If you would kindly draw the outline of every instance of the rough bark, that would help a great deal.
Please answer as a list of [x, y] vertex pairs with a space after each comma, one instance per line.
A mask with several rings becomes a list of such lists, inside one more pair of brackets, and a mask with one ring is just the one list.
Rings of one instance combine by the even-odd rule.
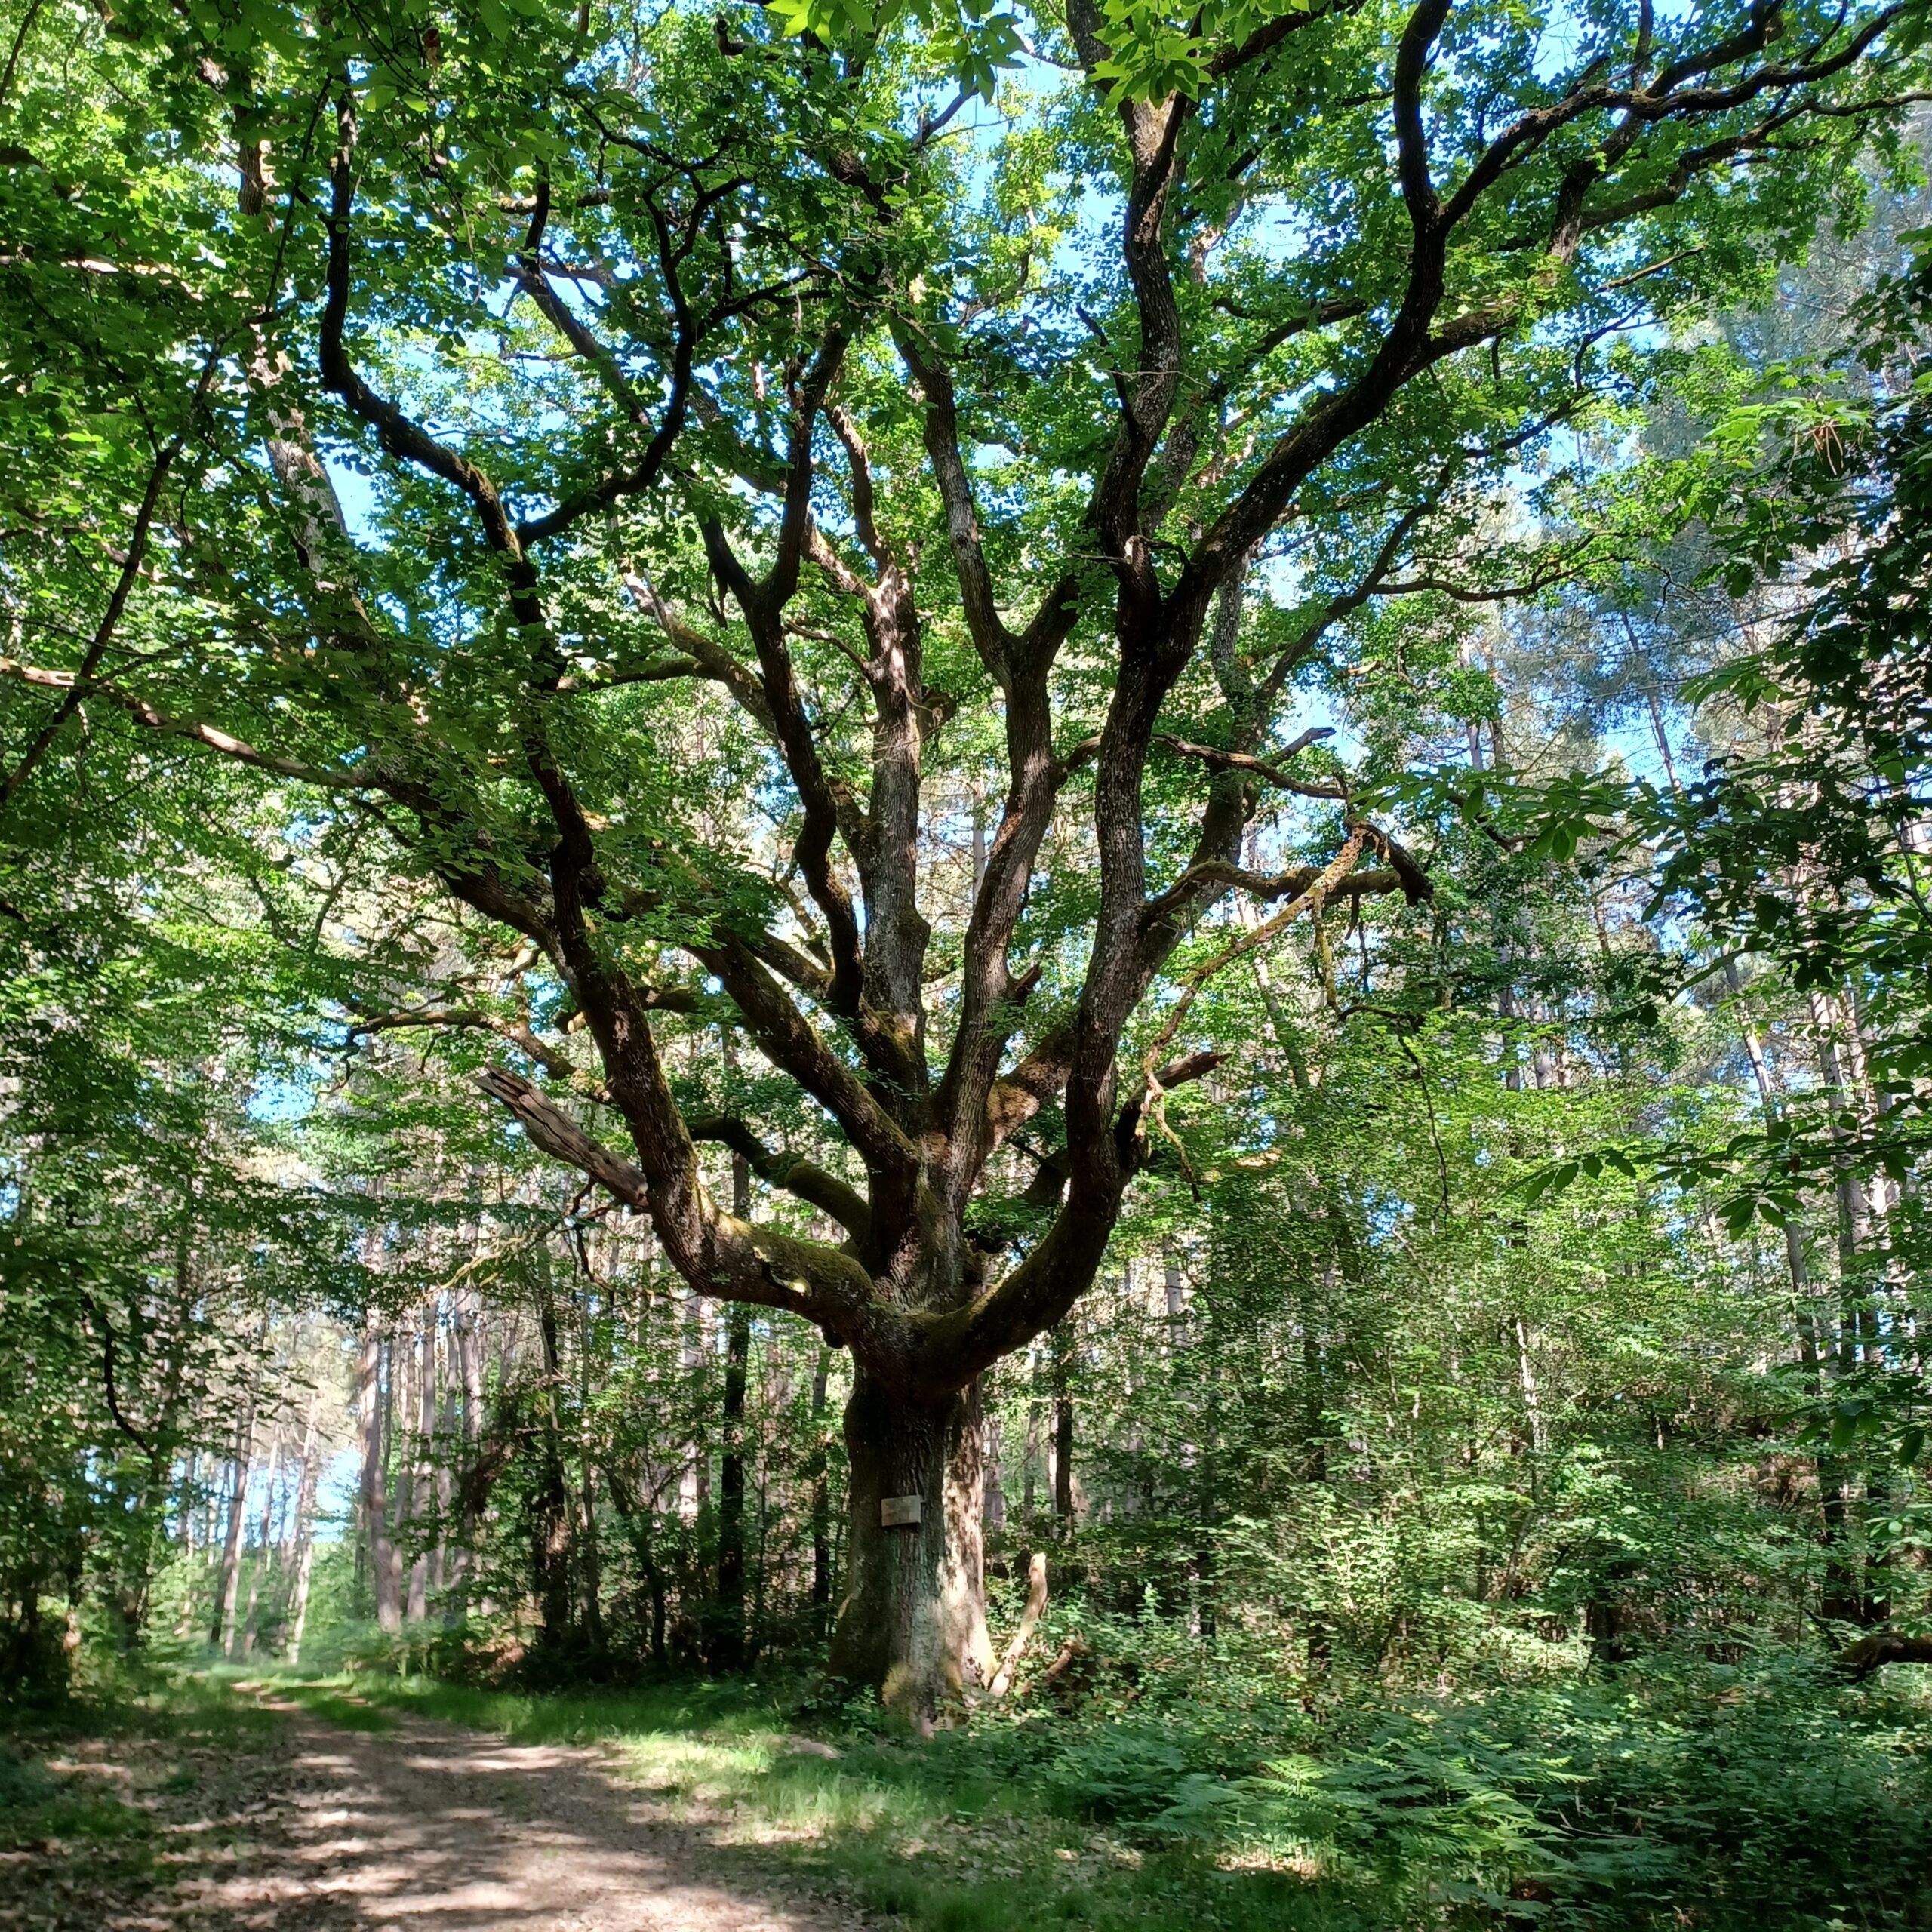
[[[833, 1638], [832, 1669], [855, 1685], [878, 1686], [886, 1706], [918, 1726], [962, 1703], [971, 1690], [990, 1684], [995, 1666], [986, 1620], [981, 1515], [983, 1478], [977, 1388], [917, 1407], [898, 1399], [862, 1371], [846, 1407], [844, 1431], [851, 1469], [846, 1589]], [[909, 1498], [918, 1502], [918, 1521], [887, 1527], [881, 1514], [888, 1500], [903, 1507]]]

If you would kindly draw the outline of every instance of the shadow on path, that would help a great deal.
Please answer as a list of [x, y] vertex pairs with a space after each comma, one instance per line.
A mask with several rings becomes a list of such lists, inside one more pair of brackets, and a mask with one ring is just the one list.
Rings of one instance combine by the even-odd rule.
[[[99, 1928], [106, 1932], [857, 1932], [869, 1921], [838, 1906], [724, 1875], [702, 1827], [669, 1818], [592, 1749], [518, 1743], [415, 1718], [378, 1734], [335, 1728], [295, 1704], [265, 1695], [259, 1701], [281, 1719], [274, 1734], [203, 1753], [194, 1795], [158, 1828], [160, 1868], [137, 1898], [95, 1884], [70, 1847], [48, 1844], [39, 1866], [51, 1882], [0, 1914], [0, 1925]], [[72, 1769], [128, 1777], [106, 1752]]]

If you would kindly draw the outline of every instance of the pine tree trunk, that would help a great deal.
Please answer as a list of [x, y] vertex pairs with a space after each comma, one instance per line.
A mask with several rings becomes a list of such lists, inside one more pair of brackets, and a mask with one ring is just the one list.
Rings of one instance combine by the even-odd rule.
[[458, 1407], [457, 1434], [460, 1444], [457, 1539], [446, 1562], [445, 1578], [448, 1616], [452, 1623], [460, 1623], [468, 1613], [480, 1500], [475, 1496], [472, 1473], [476, 1469], [481, 1447], [483, 1420], [484, 1340], [469, 1290], [461, 1291], [453, 1311], [453, 1336]]
[[252, 1460], [256, 1398], [251, 1386], [236, 1438], [236, 1449], [217, 1598], [216, 1614], [210, 1638], [226, 1657], [232, 1654], [235, 1637], [240, 1564]]
[[[984, 1489], [977, 1385], [932, 1406], [921, 1406], [859, 1371], [844, 1414], [844, 1435], [851, 1469], [847, 1586], [834, 1635], [830, 1666], [834, 1674], [858, 1687], [877, 1687], [887, 1707], [921, 1730], [964, 1701], [970, 1689], [991, 1683], [995, 1664], [986, 1620], [981, 1510]], [[884, 1514], [918, 1520], [885, 1523]]]
[[209, 1642], [232, 1655], [235, 1638], [235, 1622], [241, 1552], [245, 1530], [245, 1517], [262, 1364], [260, 1355], [269, 1331], [269, 1317], [265, 1312], [261, 1319], [248, 1361], [244, 1406], [236, 1432], [236, 1454]]
[[411, 1531], [415, 1514], [414, 1438], [416, 1384], [416, 1338], [399, 1323], [392, 1331], [388, 1343], [389, 1367], [386, 1417], [389, 1511], [387, 1526], [398, 1574], [397, 1595], [399, 1617], [407, 1620], [413, 1566], [403, 1554], [411, 1543]]
[[314, 1550], [314, 1521], [321, 1463], [319, 1427], [320, 1393], [312, 1393], [305, 1429], [300, 1473], [295, 1504], [294, 1546], [287, 1660], [291, 1665], [299, 1665], [312, 1574]]
[[384, 1632], [395, 1632], [401, 1626], [399, 1563], [389, 1536], [383, 1470], [386, 1406], [382, 1374], [383, 1342], [371, 1315], [365, 1328], [358, 1377], [358, 1401], [364, 1435], [360, 1493], [362, 1528], [378, 1625]]
[[283, 1436], [281, 1426], [278, 1419], [272, 1432], [263, 1488], [256, 1558], [251, 1567], [241, 1641], [242, 1655], [252, 1656], [256, 1645], [263, 1571], [269, 1564], [273, 1509], [280, 1468]]
[[[431, 1457], [435, 1423], [437, 1337], [434, 1304], [420, 1309], [412, 1345], [415, 1379], [414, 1388], [415, 1419], [409, 1460], [411, 1524], [429, 1515], [433, 1506], [434, 1472]], [[430, 1558], [429, 1543], [419, 1528], [413, 1540], [417, 1551], [409, 1566], [406, 1617], [417, 1623], [426, 1616]]]

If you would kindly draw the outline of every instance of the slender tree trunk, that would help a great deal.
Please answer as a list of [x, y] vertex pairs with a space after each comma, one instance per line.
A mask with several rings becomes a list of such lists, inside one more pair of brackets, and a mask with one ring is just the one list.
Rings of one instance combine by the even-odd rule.
[[[1775, 1119], [1778, 1112], [1778, 1099], [1762, 1040], [1756, 1026], [1746, 1014], [1740, 1015], [1740, 1030], [1763, 1113], [1767, 1123]], [[1795, 1217], [1789, 1217], [1783, 1230], [1787, 1271], [1800, 1322], [1808, 1327], [1810, 1318], [1807, 1305], [1809, 1292], [1803, 1228]], [[1724, 971], [1727, 987], [1734, 999], [1741, 997], [1743, 989], [1735, 959], [1726, 961]]]
[[[1837, 1376], [1852, 1375], [1861, 1361], [1882, 1358], [1876, 1343], [1875, 1284], [1865, 1278], [1873, 1238], [1872, 1198], [1856, 1171], [1849, 1146], [1852, 1136], [1834, 1117], [1832, 1134], [1835, 1143], [1841, 1305], [1838, 1342], [1833, 1362]], [[1828, 1557], [1823, 1614], [1829, 1617], [1868, 1625], [1882, 1618], [1886, 1607], [1858, 1574], [1856, 1497], [1850, 1472], [1844, 1472], [1823, 1500], [1827, 1537], [1834, 1553]], [[1848, 1023], [1843, 1026], [1834, 1001], [1815, 989], [1810, 994], [1810, 1012], [1818, 1035], [1820, 1071], [1841, 1107], [1863, 1112], [1866, 1098], [1857, 1078], [1859, 1044]]]
[[437, 1334], [434, 1303], [420, 1309], [411, 1349], [414, 1360], [414, 1421], [411, 1432], [410, 1463], [410, 1513], [416, 1552], [409, 1565], [406, 1615], [408, 1620], [420, 1623], [426, 1615], [430, 1560], [429, 1542], [422, 1528], [422, 1520], [429, 1515], [433, 1497], [433, 1467], [431, 1458], [435, 1420]]
[[1000, 1434], [995, 1411], [992, 1373], [990, 1370], [980, 1377], [983, 1438], [982, 1451], [984, 1473], [983, 1506], [983, 1525], [985, 1534], [992, 1534], [1002, 1531], [1005, 1525], [1006, 1507], [1001, 1468]]
[[1548, 1448], [1548, 1435], [1534, 1361], [1531, 1333], [1525, 1320], [1520, 1315], [1514, 1318], [1512, 1327], [1517, 1354], [1519, 1386], [1532, 1454], [1531, 1484], [1533, 1496], [1540, 1484], [1541, 1463]]
[[991, 1684], [995, 1664], [986, 1618], [981, 1512], [984, 1487], [977, 1385], [930, 1407], [912, 1402], [859, 1370], [844, 1415], [844, 1435], [851, 1467], [847, 1588], [833, 1638], [832, 1671], [856, 1686], [878, 1687], [887, 1707], [921, 1729], [964, 1700], [969, 1688]]
[[[1192, 1564], [1196, 1629], [1202, 1641], [1211, 1641], [1218, 1633], [1219, 1583], [1215, 1535], [1223, 1515], [1219, 1462], [1221, 1347], [1215, 1329], [1215, 1314], [1223, 1297], [1211, 1291], [1203, 1311], [1203, 1344], [1192, 1357], [1201, 1423], [1194, 1473], [1194, 1513], [1197, 1527]], [[1171, 1249], [1165, 1257], [1164, 1288], [1169, 1351], [1177, 1356], [1190, 1343], [1183, 1281], [1178, 1255]], [[1209, 1252], [1209, 1267], [1219, 1273], [1224, 1245], [1218, 1225]]]
[[598, 1530], [596, 1491], [597, 1472], [592, 1440], [591, 1389], [592, 1339], [587, 1309], [580, 1297], [577, 1303], [577, 1438], [580, 1479], [577, 1491], [576, 1550], [580, 1609], [583, 1627], [593, 1650], [601, 1654], [606, 1646], [602, 1614], [601, 1545]]
[[[1312, 1272], [1306, 1277], [1300, 1312], [1303, 1426], [1308, 1481], [1324, 1484], [1329, 1479], [1327, 1449], [1329, 1432], [1324, 1341], [1334, 1271], [1327, 1268], [1318, 1280]], [[1331, 1633], [1325, 1619], [1311, 1613], [1306, 1620], [1307, 1658], [1311, 1666], [1324, 1663], [1331, 1654]]]
[[456, 1543], [448, 1564], [449, 1617], [459, 1623], [467, 1615], [477, 1527], [474, 1514], [480, 1505], [472, 1493], [482, 1432], [484, 1339], [478, 1331], [477, 1312], [469, 1290], [460, 1291], [454, 1312], [453, 1342], [456, 1356], [460, 1454], [458, 1489], [460, 1500]]
[[635, 1491], [627, 1476], [614, 1463], [605, 1465], [605, 1484], [617, 1513], [626, 1527], [638, 1567], [645, 1584], [651, 1611], [649, 1644], [653, 1663], [661, 1669], [667, 1663], [666, 1583], [655, 1546], [655, 1497]]
[[254, 1561], [250, 1567], [250, 1578], [241, 1640], [242, 1654], [245, 1657], [252, 1655], [256, 1645], [263, 1572], [269, 1563], [273, 1509], [280, 1469], [283, 1433], [278, 1417], [272, 1431], [263, 1489], [263, 1500]]
[[812, 1387], [811, 1414], [814, 1444], [810, 1469], [812, 1554], [811, 1600], [815, 1630], [823, 1636], [832, 1600], [830, 1485], [825, 1423], [827, 1409], [831, 1349], [823, 1344], [818, 1349]]
[[[1506, 974], [1498, 994], [1498, 1016], [1506, 1022], [1513, 1022], [1518, 1016], [1513, 985], [1513, 955], [1512, 949], [1506, 946], [1499, 948], [1498, 958]], [[1506, 1089], [1514, 1093], [1522, 1091], [1522, 1072], [1516, 1056], [1516, 1043], [1513, 1027], [1505, 1027], [1503, 1049], [1508, 1057], [1505, 1076]]]
[[532, 1518], [532, 1568], [544, 1644], [554, 1647], [567, 1636], [571, 1627], [571, 1546], [572, 1540], [568, 1487], [564, 1469], [558, 1402], [561, 1372], [557, 1325], [547, 1247], [537, 1249], [537, 1309], [544, 1372], [541, 1401], [543, 1464]]
[[422, 1377], [420, 1311], [413, 1321], [396, 1325], [390, 1340], [389, 1404], [390, 1422], [389, 1454], [391, 1509], [388, 1530], [396, 1550], [400, 1612], [405, 1622], [417, 1620], [423, 1612], [422, 1558], [417, 1537], [420, 1407]]
[[[150, 1443], [143, 1479], [138, 1493], [116, 1594], [122, 1644], [131, 1650], [138, 1644], [146, 1625], [154, 1571], [166, 1536], [167, 1506], [186, 1393], [186, 1367], [199, 1283], [191, 1251], [195, 1220], [192, 1183], [177, 1239], [173, 1303], [169, 1312], [159, 1401], [149, 1424]], [[182, 1518], [185, 1534], [192, 1522], [192, 1503], [184, 1503]], [[188, 1595], [184, 1593], [183, 1620], [190, 1615]], [[192, 1535], [186, 1536], [192, 1555]]]
[[225, 1656], [232, 1656], [235, 1645], [240, 1565], [253, 1456], [256, 1404], [255, 1388], [251, 1379], [236, 1436], [236, 1447], [211, 1639]]
[[[728, 1306], [719, 1495], [718, 1591], [712, 1653], [714, 1667], [727, 1671], [743, 1668], [749, 1654], [745, 1617], [746, 1586], [744, 1534], [745, 1494], [744, 1424], [752, 1313], [748, 1305], [734, 1302]], [[731, 1168], [734, 1211], [741, 1220], [749, 1220], [752, 1211], [749, 1164], [742, 1155], [734, 1155]]]
[[[700, 1524], [710, 1503], [709, 1445], [695, 1438], [685, 1446], [686, 1466], [679, 1478], [678, 1511], [686, 1521]], [[694, 1383], [703, 1375], [707, 1351], [703, 1304], [696, 1291], [686, 1286], [682, 1293], [681, 1364]]]
[[436, 1322], [438, 1337], [434, 1404], [435, 1423], [431, 1466], [436, 1531], [430, 1578], [430, 1590], [446, 1607], [449, 1591], [455, 1581], [453, 1543], [451, 1537], [456, 1461], [460, 1442], [453, 1303], [449, 1324], [445, 1327], [439, 1297]]
[[[1840, 1458], [1821, 1452], [1814, 1460], [1825, 1546], [1825, 1571], [1821, 1610], [1825, 1617], [1838, 1620], [1858, 1620], [1860, 1607], [1855, 1552], [1849, 1545], [1850, 1494], [1848, 1476]], [[1823, 1395], [1826, 1373], [1826, 1351], [1820, 1348], [1803, 1226], [1795, 1215], [1787, 1217], [1782, 1231], [1786, 1270], [1792, 1297], [1798, 1354], [1815, 1395]], [[1759, 1100], [1761, 1111], [1767, 1124], [1777, 1119], [1780, 1100], [1761, 1035], [1748, 1014], [1739, 1010], [1740, 1035]], [[1735, 960], [1727, 960], [1724, 968], [1727, 986], [1734, 1000], [1740, 999], [1744, 989]]]
[[1036, 1352], [1031, 1364], [1032, 1389], [1029, 1401], [1023, 1466], [1022, 1512], [1031, 1528], [1035, 1509], [1038, 1467], [1041, 1451], [1045, 1411], [1039, 1392], [1041, 1386], [1039, 1361]]
[[1052, 1370], [1054, 1400], [1054, 1505], [1059, 1534], [1063, 1540], [1070, 1540], [1077, 1526], [1078, 1492], [1073, 1468], [1075, 1414], [1072, 1383], [1074, 1347], [1070, 1317], [1058, 1324], [1052, 1332]]
[[321, 1397], [318, 1390], [312, 1392], [304, 1431], [300, 1478], [296, 1497], [289, 1635], [285, 1654], [291, 1666], [300, 1665], [313, 1568], [315, 1517], [321, 1463], [319, 1424]]
[[399, 1558], [389, 1537], [384, 1472], [386, 1404], [383, 1371], [385, 1345], [372, 1309], [365, 1320], [358, 1375], [358, 1403], [364, 1438], [360, 1487], [362, 1540], [366, 1549], [378, 1626], [392, 1634], [401, 1629]]
[[191, 1449], [187, 1459], [183, 1491], [181, 1517], [181, 1534], [185, 1558], [182, 1600], [176, 1630], [177, 1639], [186, 1641], [193, 1626], [196, 1578], [195, 1523], [198, 1501], [196, 1493], [199, 1477], [200, 1451]]

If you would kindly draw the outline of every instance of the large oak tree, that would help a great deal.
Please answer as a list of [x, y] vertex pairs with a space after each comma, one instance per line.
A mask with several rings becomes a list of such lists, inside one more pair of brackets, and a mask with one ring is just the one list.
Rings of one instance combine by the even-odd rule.
[[[918, 1718], [990, 1675], [981, 1570], [977, 1378], [1063, 1317], [1094, 1279], [1134, 1173], [1162, 1154], [1167, 1094], [1217, 1065], [1188, 1035], [1194, 989], [1302, 915], [1429, 885], [1305, 706], [1364, 613], [1453, 611], [1583, 565], [1587, 544], [1500, 537], [1488, 505], [1506, 477], [1561, 497], [1556, 443], [1641, 387], [1652, 318], [1735, 296], [1808, 235], [1914, 90], [1919, 13], [1904, 5], [1481, 6], [1435, 0], [991, 11], [405, 3], [374, 14], [254, 0], [80, 8], [38, 2], [22, 14], [5, 77], [5, 423], [31, 489], [87, 463], [90, 503], [127, 506], [71, 589], [86, 625], [40, 629], [5, 667], [22, 710], [5, 797], [55, 799], [77, 719], [108, 715], [259, 769], [304, 824], [340, 829], [339, 863], [431, 881], [460, 911], [411, 998], [357, 1020], [505, 1042], [478, 1077], [535, 1143], [640, 1214], [697, 1293], [800, 1315], [852, 1354], [849, 1571], [834, 1662]], [[8, 540], [57, 577], [72, 543], [21, 485]], [[755, 1212], [728, 1210], [706, 1182], [714, 1145], [763, 1183]]]

